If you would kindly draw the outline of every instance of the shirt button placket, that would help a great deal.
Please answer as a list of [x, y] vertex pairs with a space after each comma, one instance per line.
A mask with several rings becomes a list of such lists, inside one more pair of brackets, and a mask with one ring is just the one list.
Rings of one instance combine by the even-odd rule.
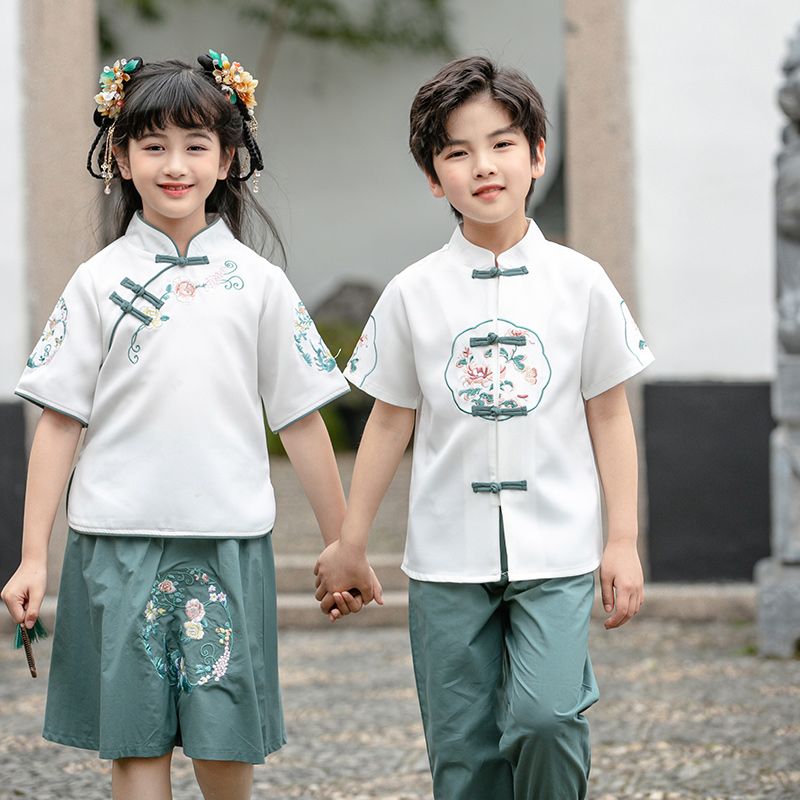
[[[500, 466], [500, 451], [499, 418], [495, 415], [492, 421], [491, 446], [489, 469], [489, 481], [498, 483], [501, 479], [499, 474]], [[490, 315], [493, 321], [493, 331], [499, 335], [499, 316], [500, 304], [501, 280], [499, 275], [490, 281], [492, 289], [490, 293], [491, 301]], [[498, 408], [500, 400], [500, 345], [496, 343], [492, 346], [493, 366], [493, 407]], [[490, 502], [495, 507], [502, 507], [501, 492], [497, 492], [490, 495]]]

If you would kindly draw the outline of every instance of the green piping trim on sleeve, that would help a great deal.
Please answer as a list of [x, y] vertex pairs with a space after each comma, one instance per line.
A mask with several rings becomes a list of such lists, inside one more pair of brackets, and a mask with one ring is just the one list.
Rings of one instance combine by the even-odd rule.
[[51, 410], [80, 422], [83, 427], [88, 427], [88, 421], [76, 415], [54, 406], [27, 394], [19, 390], [15, 390], [14, 394], [42, 408]]
[[273, 433], [279, 433], [291, 425], [312, 414], [329, 404], [335, 400], [350, 392], [350, 388], [348, 385], [343, 391], [325, 400], [321, 404], [310, 410], [305, 412], [296, 418], [284, 424], [279, 428], [274, 429]]
[[[623, 334], [627, 348], [642, 366], [646, 364], [635, 351], [631, 347], [628, 341], [628, 319], [626, 316], [625, 311], [627, 310], [633, 321], [633, 318], [624, 299], [620, 303], [620, 310], [623, 318], [624, 328]], [[640, 335], [640, 341], [639, 346], [641, 350], [647, 347], [645, 340]]]

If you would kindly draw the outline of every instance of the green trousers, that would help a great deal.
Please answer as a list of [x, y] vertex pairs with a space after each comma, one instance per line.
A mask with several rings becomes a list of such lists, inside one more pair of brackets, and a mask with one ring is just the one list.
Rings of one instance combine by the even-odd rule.
[[590, 761], [589, 729], [583, 713], [600, 697], [588, 653], [588, 627], [594, 592], [594, 575], [588, 574], [563, 578], [512, 582], [505, 579], [489, 584], [464, 584], [409, 581], [409, 622], [414, 668], [436, 800], [582, 800], [586, 795]]

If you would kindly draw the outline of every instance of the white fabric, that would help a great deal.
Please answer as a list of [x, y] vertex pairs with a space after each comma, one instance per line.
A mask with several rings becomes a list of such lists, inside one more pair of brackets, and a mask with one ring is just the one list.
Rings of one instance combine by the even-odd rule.
[[[493, 254], [468, 242], [458, 227], [448, 245], [402, 271], [385, 287], [345, 372], [349, 380], [380, 401], [417, 410], [407, 540], [403, 568], [410, 577], [427, 581], [482, 582], [500, 579], [498, 507], [502, 505], [510, 581], [582, 574], [597, 568], [603, 550], [599, 484], [583, 403], [641, 371], [653, 358], [621, 297], [599, 264], [567, 248], [547, 241], [532, 221], [525, 237], [496, 260], [500, 269], [527, 268], [527, 274], [484, 279], [472, 277], [472, 270], [489, 270], [496, 264]], [[527, 481], [527, 491], [504, 489], [498, 493], [475, 493], [471, 483], [514, 482]], [[491, 335], [525, 337], [525, 344], [470, 345], [470, 339]], [[496, 419], [473, 416], [472, 406], [498, 406], [501, 416]], [[514, 407], [527, 408], [527, 416], [507, 416], [504, 412]]]
[[[69, 526], [81, 532], [118, 535], [222, 537], [255, 537], [271, 531], [276, 516], [263, 425], [262, 398], [270, 427], [277, 431], [349, 390], [285, 273], [236, 240], [220, 219], [191, 239], [187, 257], [208, 257], [208, 264], [175, 265], [156, 261], [156, 255], [178, 256], [172, 239], [135, 216], [125, 234], [78, 268], [57, 304], [16, 388], [20, 396], [78, 419], [88, 428], [69, 492]], [[146, 324], [111, 300], [113, 292], [152, 322]], [[121, 284], [126, 279], [145, 289], [153, 298], [134, 295], [135, 290]]]

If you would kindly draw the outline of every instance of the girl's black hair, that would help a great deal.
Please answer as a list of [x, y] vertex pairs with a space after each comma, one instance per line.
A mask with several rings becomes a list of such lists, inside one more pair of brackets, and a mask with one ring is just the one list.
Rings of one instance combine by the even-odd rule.
[[[212, 59], [201, 55], [199, 68], [174, 60], [140, 64], [125, 84], [124, 106], [114, 120], [95, 112], [95, 122], [101, 127], [88, 153], [87, 168], [94, 177], [102, 178], [100, 166], [105, 159], [108, 129], [115, 123], [111, 145], [120, 150], [127, 150], [129, 139], [141, 139], [147, 132], [173, 125], [186, 129], [201, 128], [217, 133], [223, 151], [234, 147], [234, 154], [226, 180], [219, 180], [206, 201], [206, 212], [222, 217], [236, 237], [260, 252], [265, 248], [267, 238], [271, 239], [270, 255], [285, 263], [285, 250], [273, 221], [256, 200], [245, 181], [256, 171], [264, 168], [261, 153], [251, 131], [247, 110], [236, 96], [235, 105], [214, 80]], [[116, 163], [112, 162], [115, 177], [119, 177], [121, 188], [114, 214], [114, 239], [123, 235], [134, 214], [143, 208], [141, 198], [132, 181], [121, 178]], [[97, 170], [92, 166], [95, 153]]]

